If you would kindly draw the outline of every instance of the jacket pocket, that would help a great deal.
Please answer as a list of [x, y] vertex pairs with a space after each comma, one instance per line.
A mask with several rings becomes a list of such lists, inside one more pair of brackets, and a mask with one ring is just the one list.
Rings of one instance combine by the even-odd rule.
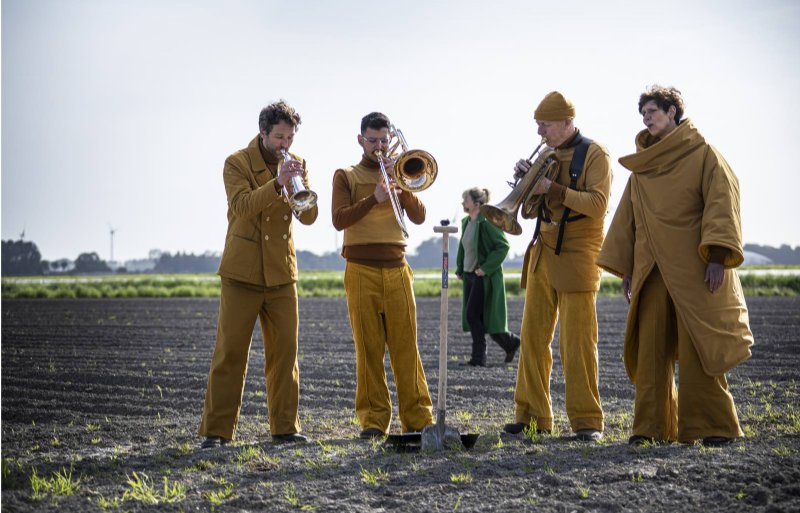
[[248, 282], [252, 282], [257, 274], [260, 270], [261, 256], [261, 249], [260, 242], [251, 240], [235, 235], [231, 235], [227, 240], [221, 261], [219, 270], [219, 274]]

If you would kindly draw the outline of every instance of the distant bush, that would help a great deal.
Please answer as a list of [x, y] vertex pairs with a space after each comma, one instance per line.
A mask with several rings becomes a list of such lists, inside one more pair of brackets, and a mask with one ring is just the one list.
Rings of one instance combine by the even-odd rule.
[[740, 278], [745, 296], [795, 296], [800, 295], [800, 276], [780, 275], [755, 275], [741, 275]]

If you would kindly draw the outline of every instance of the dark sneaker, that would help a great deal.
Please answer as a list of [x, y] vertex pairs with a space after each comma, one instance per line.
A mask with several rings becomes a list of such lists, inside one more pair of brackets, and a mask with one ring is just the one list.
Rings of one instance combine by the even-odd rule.
[[511, 363], [513, 360], [516, 353], [520, 346], [520, 338], [511, 332], [510, 336], [512, 341], [512, 346], [506, 351], [506, 355], [504, 363]]
[[628, 444], [632, 446], [642, 447], [647, 446], [666, 445], [670, 445], [672, 442], [668, 440], [658, 439], [653, 438], [642, 435], [634, 435], [629, 438]]
[[593, 429], [583, 429], [576, 431], [576, 438], [578, 441], [593, 442], [598, 442], [602, 439], [603, 435], [601, 431]]
[[[513, 423], [505, 424], [503, 431], [510, 434], [517, 434], [521, 433], [527, 429], [531, 429], [531, 425], [528, 423], [524, 423], [521, 422], [517, 423]], [[537, 428], [534, 434], [551, 434], [551, 430]]]
[[655, 445], [655, 439], [653, 438], [642, 435], [634, 435], [629, 438], [628, 444], [632, 446], [637, 446], [639, 447], [649, 445]]
[[718, 436], [704, 437], [701, 442], [703, 446], [708, 447], [721, 447], [729, 445], [735, 440], [732, 438]]
[[382, 437], [386, 436], [384, 432], [377, 428], [367, 428], [362, 430], [359, 436], [362, 439], [369, 439]]
[[529, 424], [520, 422], [518, 423], [509, 423], [504, 425], [503, 431], [507, 433], [514, 434], [518, 434], [522, 432]]
[[206, 449], [224, 446], [230, 441], [220, 436], [209, 436], [201, 443], [201, 449]]
[[302, 434], [296, 433], [291, 433], [293, 434], [272, 435], [272, 441], [275, 443], [304, 443], [308, 442], [308, 438]]

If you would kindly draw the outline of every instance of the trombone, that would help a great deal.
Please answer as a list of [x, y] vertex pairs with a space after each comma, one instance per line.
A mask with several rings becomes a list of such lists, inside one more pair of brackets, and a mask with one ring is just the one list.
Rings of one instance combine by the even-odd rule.
[[[296, 176], [292, 176], [290, 180], [291, 187], [284, 186], [284, 192], [293, 211], [297, 215], [313, 207], [317, 202], [318, 197], [316, 193], [306, 188], [301, 177]], [[285, 149], [281, 148], [280, 151], [283, 157], [283, 161], [279, 163], [278, 170], [283, 163], [290, 160], [294, 160]]]
[[[438, 166], [432, 155], [425, 150], [415, 149], [409, 150], [406, 140], [402, 132], [393, 125], [389, 126], [389, 134], [392, 138], [396, 138], [395, 142], [385, 154], [379, 150], [374, 151], [380, 166], [383, 179], [388, 189], [390, 202], [397, 222], [405, 239], [409, 237], [403, 217], [403, 211], [391, 180], [387, 172], [383, 159], [391, 159], [394, 163], [394, 178], [397, 187], [408, 192], [418, 192], [426, 189], [432, 185], [438, 175]], [[396, 153], [399, 146], [402, 151], [400, 155]]]

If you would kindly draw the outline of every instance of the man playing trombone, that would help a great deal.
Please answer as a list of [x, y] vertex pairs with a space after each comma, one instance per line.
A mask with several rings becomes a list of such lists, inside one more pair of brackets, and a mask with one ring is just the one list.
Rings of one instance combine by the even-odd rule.
[[414, 193], [394, 188], [394, 160], [386, 155], [394, 130], [387, 117], [383, 113], [373, 112], [362, 119], [358, 143], [363, 149], [363, 156], [358, 164], [336, 171], [333, 178], [332, 217], [334, 228], [344, 231], [342, 255], [347, 260], [344, 281], [356, 355], [356, 413], [362, 429], [361, 438], [384, 436], [389, 430], [392, 414], [392, 407], [384, 366], [384, 354], [387, 346], [397, 390], [402, 432], [420, 431], [432, 423], [432, 405], [417, 343], [416, 308], [413, 290], [413, 274], [405, 259], [404, 212], [414, 224], [424, 223], [427, 208]]
[[293, 178], [302, 180], [307, 175], [305, 161], [288, 153], [301, 117], [282, 99], [261, 110], [259, 117], [259, 133], [249, 144], [226, 159], [223, 174], [228, 206], [228, 227], [224, 249], [218, 273], [221, 277], [221, 291], [216, 346], [213, 354], [199, 435], [207, 437], [201, 447], [208, 448], [224, 445], [234, 438], [241, 404], [250, 346], [255, 320], [260, 319], [264, 342], [269, 422], [273, 440], [277, 442], [301, 442], [307, 439], [301, 434], [298, 413], [299, 392], [298, 349], [298, 328], [297, 267], [292, 232], [292, 219], [296, 216], [302, 224], [309, 225], [315, 221], [318, 213], [315, 201], [296, 204], [292, 201], [298, 191], [287, 189]]
[[[516, 421], [503, 427], [506, 432], [517, 433], [533, 423], [540, 432], [551, 432], [553, 419], [550, 391], [552, 353], [551, 348], [556, 322], [560, 323], [559, 346], [566, 388], [566, 408], [571, 427], [580, 441], [597, 441], [602, 437], [603, 417], [598, 388], [598, 372], [596, 299], [601, 273], [595, 262], [603, 241], [603, 227], [611, 181], [611, 162], [607, 151], [600, 145], [584, 137], [574, 125], [575, 106], [559, 92], [551, 92], [540, 103], [534, 114], [539, 134], [554, 151], [560, 170], [553, 181], [543, 177], [535, 186], [532, 194], [545, 196], [538, 211], [531, 214], [537, 218], [536, 229], [523, 263], [522, 286], [527, 289], [520, 336], [521, 344], [515, 396]], [[517, 177], [535, 171], [528, 160], [520, 160], [515, 167]]]

